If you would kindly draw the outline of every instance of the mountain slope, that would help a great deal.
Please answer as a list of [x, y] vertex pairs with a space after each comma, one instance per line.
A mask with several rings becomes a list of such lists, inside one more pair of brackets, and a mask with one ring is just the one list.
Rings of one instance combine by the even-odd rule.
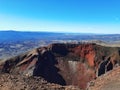
[[90, 85], [89, 90], [119, 90], [120, 88], [120, 66], [107, 73], [99, 77], [95, 80], [91, 81]]

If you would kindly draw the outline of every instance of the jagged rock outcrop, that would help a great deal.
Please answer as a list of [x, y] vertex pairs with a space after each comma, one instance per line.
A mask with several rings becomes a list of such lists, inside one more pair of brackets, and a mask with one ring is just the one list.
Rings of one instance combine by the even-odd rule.
[[90, 81], [103, 74], [108, 71], [113, 69], [116, 64], [120, 65], [120, 48], [116, 47], [106, 47], [90, 43], [86, 44], [61, 44], [55, 43], [57, 44], [52, 44], [47, 47], [41, 47], [34, 50], [30, 52], [26, 53], [22, 55], [17, 56], [6, 61], [0, 64], [0, 69], [2, 72], [16, 74], [20, 74], [28, 76], [40, 76], [42, 77], [49, 82], [58, 84], [63, 85], [73, 85], [78, 86], [83, 89], [85, 89], [87, 86], [89, 81]]

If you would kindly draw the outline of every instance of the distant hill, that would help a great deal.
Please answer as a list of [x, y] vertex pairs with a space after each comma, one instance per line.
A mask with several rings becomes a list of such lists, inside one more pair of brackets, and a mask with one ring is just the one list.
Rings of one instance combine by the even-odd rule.
[[24, 31], [26, 32], [18, 31], [14, 31], [10, 30], [12, 31], [0, 31], [0, 38], [1, 36], [0, 41], [11, 41], [24, 40], [28, 40], [35, 39], [36, 40], [37, 39], [42, 40], [40, 39], [45, 40], [69, 40], [78, 39], [75, 37], [79, 36], [83, 37], [87, 35], [87, 36], [92, 34], [87, 33], [89, 34], [83, 33], [78, 33], [80, 34], [76, 33], [63, 33], [49, 32], [30, 32]]
[[29, 32], [25, 31], [25, 32], [18, 31], [14, 31], [10, 30], [12, 31], [0, 31], [0, 41], [10, 41], [25, 40], [32, 40], [30, 39], [34, 40], [38, 39], [36, 40], [49, 40], [47, 41], [52, 40], [95, 40], [110, 41], [119, 41], [120, 39], [120, 34], [101, 34], [85, 33], [64, 33], [48, 32]]
[[1, 36], [0, 40], [2, 41], [6, 41], [13, 40], [14, 41], [19, 40], [23, 40], [36, 39], [53, 39], [60, 36], [65, 35], [63, 33], [59, 33], [45, 32], [27, 32], [13, 31], [0, 31], [0, 38]]

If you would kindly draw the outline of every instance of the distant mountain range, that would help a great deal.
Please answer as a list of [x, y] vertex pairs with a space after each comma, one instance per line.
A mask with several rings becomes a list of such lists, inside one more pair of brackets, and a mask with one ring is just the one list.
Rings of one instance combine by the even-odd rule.
[[7, 41], [7, 42], [10, 41], [16, 41], [20, 40], [18, 41], [25, 40], [32, 40], [30, 39], [34, 40], [38, 39], [36, 40], [99, 40], [111, 42], [109, 41], [113, 42], [111, 41], [119, 41], [120, 39], [120, 34], [101, 34], [85, 33], [64, 33], [48, 32], [29, 32], [25, 31], [23, 32], [19, 31], [15, 31], [9, 30], [11, 31], [0, 31], [0, 42]]
[[19, 40], [23, 40], [36, 39], [47, 39], [51, 38], [54, 39], [54, 37], [59, 37], [65, 34], [61, 33], [57, 33], [47, 32], [27, 32], [13, 31], [0, 31], [0, 38], [1, 36], [0, 40], [3, 41], [7, 41], [11, 40], [14, 41]]

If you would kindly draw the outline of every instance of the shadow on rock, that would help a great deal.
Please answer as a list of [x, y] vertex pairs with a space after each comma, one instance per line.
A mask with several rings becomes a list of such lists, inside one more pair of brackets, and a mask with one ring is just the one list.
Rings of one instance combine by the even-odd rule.
[[39, 53], [38, 61], [37, 62], [34, 70], [33, 73], [34, 76], [41, 76], [42, 77], [49, 82], [58, 84], [62, 85], [66, 85], [66, 83], [63, 77], [59, 74], [59, 70], [55, 65], [58, 63], [56, 59], [55, 61], [54, 54], [53, 56], [52, 52], [48, 51], [45, 51], [41, 56]]

